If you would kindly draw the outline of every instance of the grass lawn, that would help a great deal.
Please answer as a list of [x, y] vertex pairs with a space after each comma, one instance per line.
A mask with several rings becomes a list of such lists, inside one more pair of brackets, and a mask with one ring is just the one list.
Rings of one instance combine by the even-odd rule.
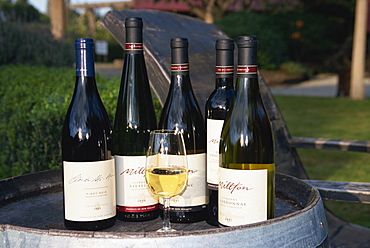
[[[292, 136], [339, 139], [354, 140], [366, 140], [370, 141], [370, 100], [353, 100], [341, 98], [325, 98], [282, 96], [274, 96], [287, 124]], [[325, 150], [305, 149], [299, 148], [298, 152], [308, 174], [311, 179], [319, 180], [338, 181], [370, 182], [370, 153], [346, 152]], [[370, 204], [345, 203], [339, 202], [326, 201], [325, 203], [328, 208], [344, 219], [370, 228]]]

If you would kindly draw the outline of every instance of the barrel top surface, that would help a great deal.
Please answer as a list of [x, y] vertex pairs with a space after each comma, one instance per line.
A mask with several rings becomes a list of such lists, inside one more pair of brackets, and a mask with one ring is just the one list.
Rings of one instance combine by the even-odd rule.
[[[179, 224], [173, 223], [173, 227], [179, 231], [172, 233], [159, 233], [155, 232], [161, 225], [161, 218], [151, 221], [137, 223], [133, 222], [125, 222], [117, 220], [116, 225], [108, 229], [100, 231], [80, 231], [68, 230], [64, 227], [63, 220], [63, 200], [61, 182], [61, 171], [57, 170], [31, 174], [23, 176], [0, 181], [0, 189], [2, 193], [0, 199], [0, 240], [1, 238], [1, 232], [8, 231], [24, 232], [29, 234], [65, 237], [94, 238], [109, 238], [128, 239], [189, 236], [198, 236], [213, 234], [224, 234], [251, 229], [265, 228], [294, 219], [316, 208], [320, 205], [321, 199], [317, 191], [311, 186], [298, 179], [281, 174], [276, 174], [276, 192], [275, 213], [276, 217], [270, 220], [252, 224], [240, 226], [219, 228], [209, 225], [205, 221], [189, 224]], [[320, 218], [320, 222], [325, 223], [325, 217], [323, 214]], [[327, 232], [324, 227], [323, 232]]]

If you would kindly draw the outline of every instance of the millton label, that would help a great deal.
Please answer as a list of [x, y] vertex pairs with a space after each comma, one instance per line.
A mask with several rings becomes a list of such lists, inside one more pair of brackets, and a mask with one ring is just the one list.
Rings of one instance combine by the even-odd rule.
[[151, 194], [146, 183], [145, 178], [145, 168], [146, 156], [121, 156], [115, 155], [116, 174], [117, 194], [117, 210], [127, 212], [143, 212], [152, 211], [158, 208], [158, 198]]

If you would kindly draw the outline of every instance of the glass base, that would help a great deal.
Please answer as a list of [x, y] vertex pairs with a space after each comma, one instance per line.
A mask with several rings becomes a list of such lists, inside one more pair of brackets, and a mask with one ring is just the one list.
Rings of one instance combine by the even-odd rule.
[[155, 232], [172, 232], [177, 231], [177, 230], [170, 228], [162, 228], [160, 229], [159, 229]]

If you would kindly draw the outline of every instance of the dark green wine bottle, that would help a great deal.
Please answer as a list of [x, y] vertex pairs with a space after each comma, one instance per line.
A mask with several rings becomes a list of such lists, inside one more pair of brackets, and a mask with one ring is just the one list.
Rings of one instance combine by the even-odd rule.
[[111, 140], [112, 130], [110, 121], [99, 95], [95, 80], [94, 59], [94, 44], [92, 39], [86, 38], [81, 38], [75, 40], [76, 58], [76, 81], [73, 96], [66, 115], [62, 131], [63, 188], [64, 206], [64, 221], [66, 228], [78, 230], [99, 230], [114, 226], [116, 219], [116, 202], [114, 160], [111, 155]]
[[236, 88], [235, 96], [229, 113], [225, 121], [221, 135], [220, 146], [219, 191], [219, 224], [226, 226], [232, 226], [248, 224], [269, 219], [274, 217], [274, 199], [275, 165], [274, 142], [271, 125], [260, 94], [257, 71], [257, 38], [254, 36], [241, 36], [238, 40], [238, 58]]
[[143, 23], [141, 17], [130, 17], [125, 20], [126, 37], [125, 57], [116, 112], [113, 131], [113, 140], [114, 146], [113, 153], [115, 157], [117, 185], [117, 218], [126, 221], [142, 221], [151, 220], [157, 218], [159, 214], [159, 210], [158, 199], [149, 193], [144, 176], [145, 172], [146, 150], [148, 146], [150, 131], [157, 129], [157, 124], [146, 68], [143, 51], [142, 33]]
[[187, 187], [182, 195], [171, 199], [171, 207], [170, 218], [171, 222], [190, 223], [204, 220], [206, 215], [206, 205], [208, 202], [208, 197], [206, 185], [206, 165], [205, 142], [205, 129], [204, 120], [192, 88], [189, 74], [188, 41], [186, 38], [173, 38], [171, 41], [171, 82], [169, 92], [161, 114], [159, 125], [159, 129], [167, 129], [179, 131], [183, 133], [187, 154], [189, 174]]
[[218, 39], [215, 44], [216, 54], [216, 63], [215, 72], [216, 76], [215, 83], [215, 89], [210, 95], [206, 102], [205, 108], [206, 120], [207, 146], [207, 186], [209, 190], [209, 203], [207, 206], [207, 215], [206, 222], [212, 225], [218, 226], [218, 180], [219, 158], [219, 142], [224, 121], [231, 106], [231, 104], [234, 94], [233, 82], [234, 70], [234, 41], [231, 39]]

